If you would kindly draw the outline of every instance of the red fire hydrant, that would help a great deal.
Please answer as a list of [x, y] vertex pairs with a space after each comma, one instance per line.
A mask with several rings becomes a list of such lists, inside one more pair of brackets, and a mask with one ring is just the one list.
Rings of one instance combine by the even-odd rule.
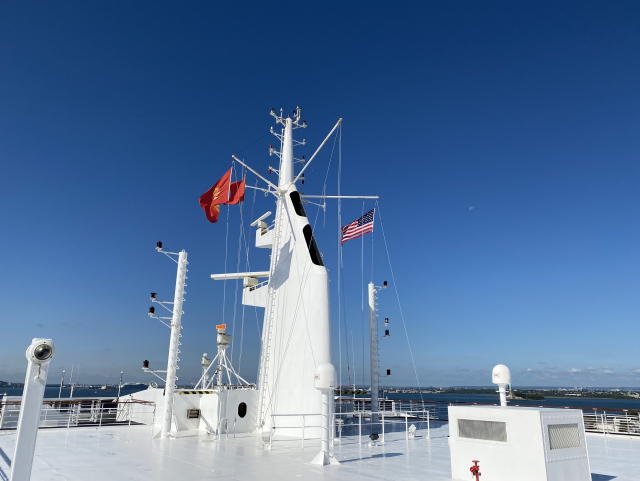
[[479, 461], [475, 460], [473, 460], [474, 465], [470, 468], [472, 475], [476, 477], [476, 481], [479, 481], [479, 476], [480, 478], [481, 474], [479, 470], [479, 464], [478, 466]]

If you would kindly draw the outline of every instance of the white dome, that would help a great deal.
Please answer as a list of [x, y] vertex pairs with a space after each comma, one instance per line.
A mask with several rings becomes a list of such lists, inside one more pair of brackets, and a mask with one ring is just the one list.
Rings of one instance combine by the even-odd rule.
[[314, 387], [319, 390], [334, 390], [336, 386], [336, 371], [334, 367], [331, 363], [324, 363], [317, 366], [315, 370], [314, 381]]
[[495, 384], [501, 385], [511, 384], [510, 372], [507, 366], [501, 364], [494, 366], [492, 373], [492, 382]]

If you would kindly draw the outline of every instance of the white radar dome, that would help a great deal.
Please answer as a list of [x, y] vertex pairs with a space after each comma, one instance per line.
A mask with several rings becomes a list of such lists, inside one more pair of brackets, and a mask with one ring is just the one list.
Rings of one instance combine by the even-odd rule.
[[314, 379], [314, 387], [319, 390], [334, 390], [336, 386], [336, 371], [334, 367], [331, 363], [324, 363], [317, 366], [315, 370]]
[[510, 372], [507, 366], [501, 364], [494, 366], [492, 373], [492, 383], [499, 385], [504, 385], [511, 384]]

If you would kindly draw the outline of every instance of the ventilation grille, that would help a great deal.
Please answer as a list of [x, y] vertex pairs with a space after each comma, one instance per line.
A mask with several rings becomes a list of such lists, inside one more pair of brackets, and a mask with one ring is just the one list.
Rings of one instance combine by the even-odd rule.
[[574, 423], [575, 424], [552, 424], [548, 425], [549, 445], [551, 450], [581, 447], [578, 424]]
[[458, 419], [458, 436], [464, 438], [503, 442], [507, 442], [506, 422], [488, 421], [462, 419]]

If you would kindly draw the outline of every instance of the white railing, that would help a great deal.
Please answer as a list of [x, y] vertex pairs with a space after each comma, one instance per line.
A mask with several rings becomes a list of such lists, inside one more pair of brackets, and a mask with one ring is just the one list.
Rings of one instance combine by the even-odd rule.
[[[407, 440], [414, 436], [409, 424], [409, 420], [418, 422], [427, 429], [426, 439], [430, 439], [430, 429], [432, 418], [429, 409], [398, 411], [392, 411], [379, 410], [379, 422], [372, 422], [371, 411], [336, 412], [332, 415], [333, 419], [331, 424], [333, 428], [330, 433], [330, 445], [332, 449], [335, 443], [342, 444], [342, 431], [358, 426], [358, 444], [362, 444], [363, 434], [369, 433], [378, 435], [380, 443], [384, 444], [385, 433], [391, 431], [395, 432], [404, 431]], [[287, 429], [300, 430], [300, 438], [286, 438], [275, 439], [275, 441], [299, 441], [302, 449], [305, 445], [305, 440], [320, 440], [321, 436], [308, 436], [310, 428], [322, 429], [318, 421], [310, 421], [310, 418], [321, 418], [323, 414], [271, 414], [271, 429], [263, 435], [263, 441], [271, 449], [273, 445], [275, 435], [281, 430]], [[302, 424], [298, 426], [277, 422], [289, 418], [302, 418]], [[357, 418], [357, 424], [350, 422]]]
[[604, 434], [622, 434], [640, 436], [640, 418], [637, 412], [631, 412], [626, 411], [613, 413], [605, 411], [599, 412], [595, 409], [592, 413], [588, 412], [583, 412], [583, 417], [586, 431], [591, 432], [596, 432]]
[[[583, 418], [586, 431], [604, 434], [619, 434], [640, 436], [640, 419], [639, 410], [617, 409], [606, 410], [602, 408], [574, 407], [570, 406], [553, 406], [549, 405], [539, 407], [571, 409], [581, 409], [583, 413]], [[387, 418], [402, 417], [407, 413], [411, 413], [415, 411], [427, 411], [431, 420], [448, 421], [448, 406], [453, 404], [457, 405], [482, 404], [476, 403], [455, 403], [411, 401], [379, 400], [379, 413]], [[370, 399], [356, 399], [343, 397], [336, 402], [336, 412], [343, 416], [356, 415], [360, 412], [370, 413], [371, 407]], [[516, 404], [509, 404], [513, 406], [519, 406]]]
[[[321, 420], [323, 415], [319, 412], [314, 414], [271, 414], [271, 428], [268, 433], [269, 437], [268, 442], [270, 448], [272, 447], [273, 437], [278, 432], [278, 428], [285, 429], [301, 429], [301, 448], [304, 448], [304, 440], [320, 440], [322, 436], [316, 436], [312, 437], [307, 435], [308, 433], [307, 429], [322, 429]], [[302, 418], [302, 426], [293, 426], [286, 424], [278, 426], [276, 422], [280, 419], [286, 419], [289, 418]], [[309, 424], [307, 421], [308, 418], [315, 418], [319, 418], [319, 424]], [[330, 431], [330, 446], [333, 446], [333, 430]], [[333, 416], [334, 425], [336, 422], [336, 415]]]
[[[117, 402], [113, 398], [103, 399], [99, 398], [87, 399], [74, 399], [44, 400], [40, 415], [40, 428], [66, 428], [88, 426], [95, 426], [99, 427], [111, 425], [152, 425], [155, 417], [155, 403], [131, 400]], [[16, 429], [20, 414], [21, 400], [0, 402], [0, 430], [7, 430]]]

